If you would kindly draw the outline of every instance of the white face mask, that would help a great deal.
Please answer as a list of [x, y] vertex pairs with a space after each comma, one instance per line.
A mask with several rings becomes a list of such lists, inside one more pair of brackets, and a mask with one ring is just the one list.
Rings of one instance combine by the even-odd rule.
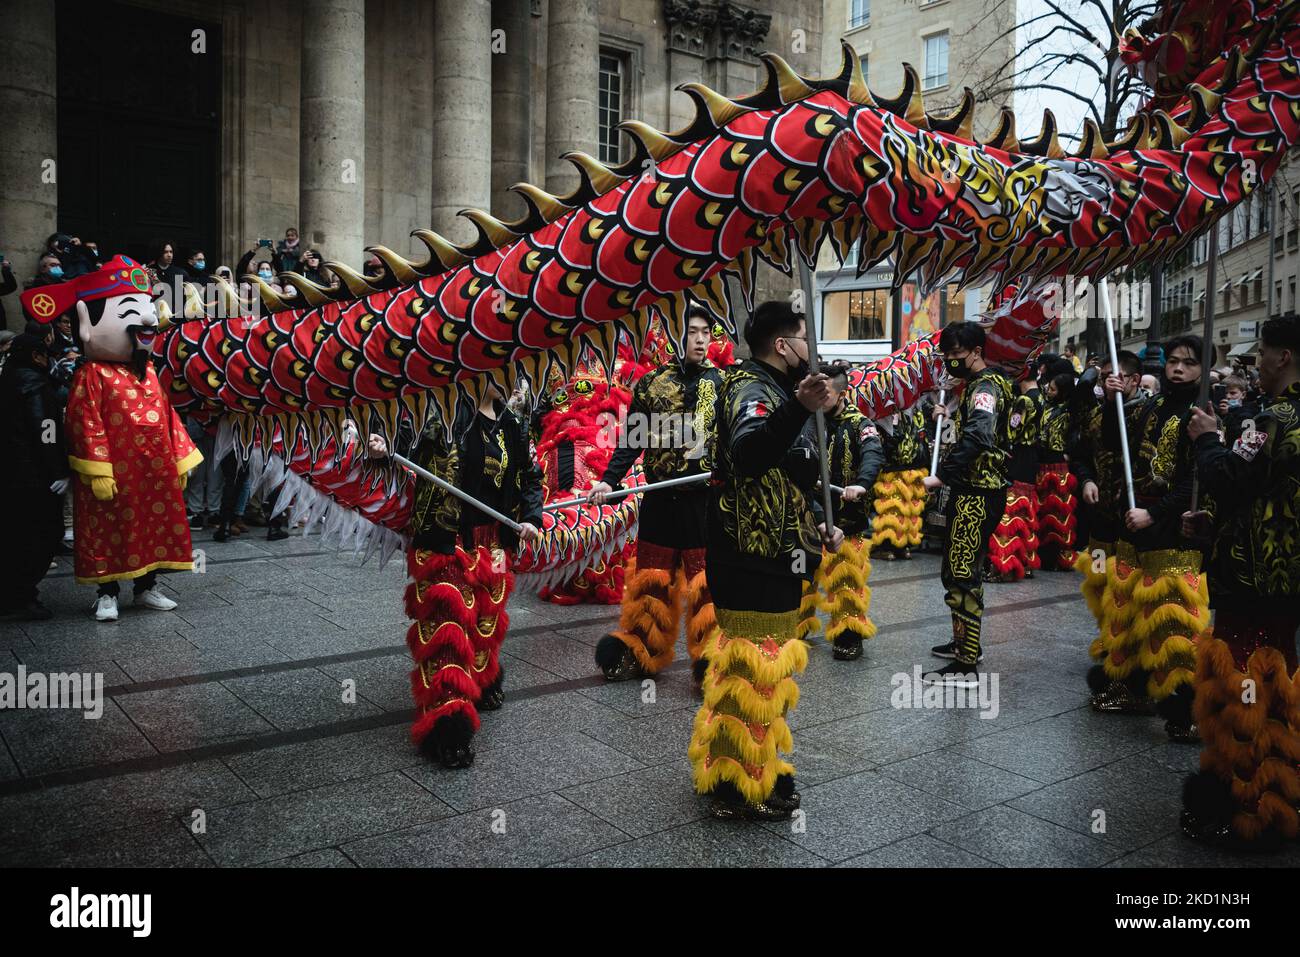
[[1099, 384], [1094, 386], [1094, 394], [1097, 399], [1103, 399], [1105, 394], [1102, 386]]

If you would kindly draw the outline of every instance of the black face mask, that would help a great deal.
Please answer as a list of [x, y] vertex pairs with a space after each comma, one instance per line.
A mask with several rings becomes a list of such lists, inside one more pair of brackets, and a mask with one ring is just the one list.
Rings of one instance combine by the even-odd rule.
[[796, 384], [808, 375], [810, 371], [810, 364], [807, 358], [800, 360], [798, 364], [792, 368], [787, 365], [787, 374], [790, 378], [792, 382]]
[[949, 375], [957, 379], [966, 379], [970, 377], [971, 373], [969, 368], [966, 363], [966, 357], [960, 358], [944, 358], [945, 368]]

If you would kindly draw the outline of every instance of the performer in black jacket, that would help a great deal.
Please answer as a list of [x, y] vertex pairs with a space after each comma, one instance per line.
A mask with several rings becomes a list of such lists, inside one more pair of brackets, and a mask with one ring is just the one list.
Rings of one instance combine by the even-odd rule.
[[689, 753], [698, 792], [712, 795], [711, 811], [716, 817], [788, 818], [799, 804], [791, 765], [777, 754], [793, 750], [785, 714], [799, 697], [793, 674], [807, 666], [807, 645], [794, 637], [803, 582], [812, 578], [820, 561], [823, 542], [836, 551], [843, 540], [838, 528], [825, 528], [814, 491], [820, 469], [815, 448], [803, 428], [813, 410], [830, 408], [832, 397], [828, 376], [809, 372], [804, 318], [782, 302], [765, 302], [753, 312], [745, 334], [753, 356], [725, 374], [717, 408], [715, 456], [708, 511], [706, 571], [719, 625], [704, 649], [708, 665], [703, 684], [704, 703], [696, 717]]
[[[406, 638], [416, 663], [411, 682], [419, 713], [411, 737], [423, 753], [449, 767], [465, 767], [473, 762], [472, 736], [479, 726], [479, 711], [499, 709], [504, 699], [499, 651], [509, 623], [505, 606], [514, 582], [508, 553], [518, 545], [520, 535], [436, 485], [417, 480], [410, 524], [412, 539], [407, 555], [410, 578], [404, 599], [412, 622]], [[521, 537], [535, 538], [542, 523], [542, 483], [524, 423], [507, 408], [496, 385], [489, 385], [477, 410], [461, 405], [449, 441], [441, 421], [428, 422], [409, 458], [419, 466], [523, 525]], [[387, 453], [383, 438], [371, 435], [369, 453], [377, 458]]]
[[1295, 544], [1300, 534], [1300, 321], [1292, 315], [1267, 320], [1262, 327], [1258, 363], [1264, 398], [1256, 416], [1226, 445], [1219, 441], [1215, 416], [1196, 409], [1191, 413], [1186, 431], [1194, 444], [1197, 474], [1216, 504], [1212, 549], [1207, 565], [1213, 572], [1214, 635], [1203, 636], [1198, 644], [1194, 712], [1204, 745], [1198, 774], [1189, 779], [1184, 791], [1183, 830], [1192, 836], [1261, 843], [1300, 837], [1300, 764], [1300, 709], [1297, 705], [1296, 631], [1300, 624], [1300, 553]]
[[932, 648], [935, 657], [954, 659], [950, 664], [927, 676], [925, 681], [965, 688], [978, 687], [978, 662], [982, 658], [981, 639], [983, 596], [981, 573], [990, 535], [1002, 516], [1007, 482], [1007, 461], [1010, 444], [1009, 419], [1014, 390], [1008, 377], [984, 360], [985, 331], [977, 322], [960, 322], [945, 327], [939, 341], [948, 375], [966, 382], [955, 422], [959, 437], [941, 465], [937, 476], [927, 476], [923, 483], [929, 491], [947, 484], [953, 489], [946, 508], [947, 534], [942, 569], [945, 601], [952, 610], [953, 641]]
[[[620, 627], [600, 640], [595, 651], [596, 660], [607, 680], [616, 681], [657, 673], [673, 660], [682, 608], [685, 604], [687, 645], [697, 683], [702, 680], [706, 663], [701, 656], [705, 640], [717, 624], [705, 574], [705, 517], [708, 486], [703, 482], [644, 493], [640, 506], [635, 560], [625, 571]], [[618, 485], [641, 454], [646, 482], [653, 483], [708, 471], [707, 451], [722, 374], [706, 357], [711, 337], [711, 316], [702, 306], [695, 306], [689, 311], [685, 352], [643, 376], [635, 385], [622, 436], [601, 480], [592, 487], [588, 499], [598, 505]]]
[[[845, 490], [831, 499], [836, 512], [832, 523], [843, 531], [844, 541], [839, 550], [825, 554], [812, 582], [805, 583], [796, 636], [806, 639], [819, 629], [818, 609], [830, 615], [825, 637], [832, 642], [835, 660], [856, 660], [863, 655], [863, 642], [874, 636], [876, 628], [869, 618], [871, 593], [868, 583], [871, 567], [872, 489], [886, 457], [875, 423], [848, 401], [846, 370], [832, 375], [831, 383], [836, 396], [834, 409], [826, 415], [827, 443], [831, 482]], [[805, 429], [814, 428], [811, 420]]]

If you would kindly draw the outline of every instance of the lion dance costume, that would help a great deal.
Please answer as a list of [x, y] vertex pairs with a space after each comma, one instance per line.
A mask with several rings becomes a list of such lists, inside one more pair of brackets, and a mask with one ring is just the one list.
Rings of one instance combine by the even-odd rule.
[[[411, 581], [406, 590], [406, 610], [412, 621], [406, 638], [415, 662], [412, 685], [418, 715], [410, 734], [421, 751], [452, 768], [472, 763], [471, 738], [480, 725], [479, 711], [500, 708], [504, 695], [499, 653], [509, 622], [505, 606], [514, 584], [508, 551], [518, 544], [513, 532], [431, 483], [419, 482], [411, 512], [412, 545], [406, 557]], [[449, 438], [436, 421], [423, 431], [412, 454], [412, 461], [499, 511], [540, 528], [543, 522], [541, 481], [524, 424], [498, 400], [492, 416], [463, 406]]]
[[1037, 477], [1037, 440], [1040, 405], [1037, 388], [1021, 393], [1012, 401], [1009, 422], [1009, 432], [1012, 445], [1008, 474], [1011, 484], [1007, 490], [1004, 512], [988, 543], [989, 580], [1018, 581], [1032, 576], [1032, 572], [1041, 567], [1038, 551], [1039, 507], [1038, 493], [1035, 482]]
[[1204, 636], [1198, 649], [1194, 712], [1203, 745], [1199, 773], [1188, 780], [1184, 792], [1184, 830], [1196, 837], [1210, 836], [1245, 842], [1272, 842], [1300, 837], [1300, 684], [1295, 637], [1300, 624], [1300, 557], [1293, 540], [1300, 514], [1300, 383], [1266, 404], [1255, 418], [1255, 429], [1230, 439], [1230, 447], [1222, 446], [1213, 432], [1200, 435], [1195, 444], [1198, 475], [1224, 512], [1219, 518], [1208, 565], [1213, 569], [1215, 617], [1212, 635]]
[[[1154, 704], [1164, 718], [1171, 738], [1194, 741], [1191, 712], [1196, 641], [1209, 625], [1208, 587], [1200, 553], [1183, 539], [1180, 531], [1181, 515], [1189, 508], [1194, 465], [1184, 423], [1198, 388], [1197, 383], [1167, 384], [1164, 391], [1141, 404], [1125, 407], [1137, 506], [1150, 512], [1154, 524], [1137, 532], [1120, 531], [1112, 564], [1108, 558], [1102, 633], [1089, 651], [1101, 663], [1088, 674], [1094, 710], [1148, 712]], [[1113, 454], [1119, 455], [1118, 412], [1107, 402], [1102, 411], [1103, 439]]]
[[922, 409], [918, 403], [911, 408], [892, 416], [889, 429], [882, 428], [885, 463], [872, 487], [874, 498], [874, 517], [870, 545], [886, 560], [911, 557], [910, 550], [919, 546], [922, 540], [922, 518], [926, 504], [926, 492], [922, 483], [929, 469], [929, 451]]
[[1066, 453], [1069, 445], [1071, 413], [1066, 397], [1062, 396], [1045, 402], [1042, 408], [1039, 432], [1039, 464], [1037, 480], [1039, 539], [1039, 554], [1043, 567], [1064, 571], [1072, 570], [1076, 560], [1075, 545], [1077, 496], [1077, 480], [1066, 460]]
[[[717, 623], [704, 571], [706, 484], [702, 482], [643, 493], [635, 556], [628, 561], [619, 627], [597, 643], [596, 661], [609, 681], [658, 673], [673, 660], [683, 609], [685, 614], [687, 647], [697, 680], [703, 677], [703, 645]], [[673, 357], [638, 380], [628, 410], [627, 424], [602, 480], [616, 489], [637, 457], [643, 455], [643, 470], [648, 484], [707, 472], [706, 451], [722, 374], [707, 358], [695, 365]]]
[[871, 570], [871, 519], [868, 496], [886, 457], [876, 424], [843, 401], [837, 408], [826, 416], [827, 446], [832, 484], [844, 487], [857, 486], [864, 490], [864, 497], [852, 502], [839, 502], [833, 522], [843, 531], [844, 539], [838, 551], [825, 553], [813, 579], [804, 585], [796, 637], [808, 638], [820, 629], [819, 610], [830, 616], [825, 635], [832, 644], [836, 660], [855, 660], [862, 656], [863, 643], [875, 636], [876, 627], [869, 617], [871, 594], [868, 582]]

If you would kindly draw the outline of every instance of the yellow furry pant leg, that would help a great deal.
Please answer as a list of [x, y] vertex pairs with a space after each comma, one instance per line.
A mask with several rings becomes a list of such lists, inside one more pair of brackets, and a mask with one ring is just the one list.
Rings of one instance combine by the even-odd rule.
[[791, 637], [799, 619], [797, 609], [786, 612], [736, 611], [716, 608], [718, 627], [704, 649], [708, 665], [702, 688], [704, 702], [696, 716], [689, 751], [696, 790], [703, 795], [712, 792], [721, 782], [730, 782], [750, 804], [760, 804], [772, 794], [778, 775], [793, 775], [794, 767], [780, 758], [779, 752], [789, 753], [794, 745], [785, 716], [797, 703], [799, 692], [793, 676], [807, 665], [807, 644]]
[[1208, 589], [1206, 577], [1200, 570], [1200, 552], [1170, 549], [1145, 552], [1139, 554], [1140, 576], [1133, 589], [1133, 614], [1130, 631], [1140, 667], [1149, 674], [1146, 692], [1155, 701], [1163, 700], [1194, 681], [1196, 665], [1196, 642], [1209, 626]]
[[1136, 552], [1126, 542], [1119, 542], [1113, 555], [1106, 558], [1106, 583], [1103, 591], [1099, 637], [1091, 643], [1090, 654], [1103, 665], [1107, 677], [1114, 681], [1122, 681], [1130, 678], [1139, 667], [1138, 646], [1141, 640], [1133, 634], [1132, 623], [1137, 608], [1133, 595], [1141, 574], [1137, 564]]
[[795, 627], [793, 637], [805, 640], [816, 634], [821, 628], [821, 623], [817, 616], [817, 612], [820, 606], [819, 589], [819, 578], [826, 563], [826, 557], [823, 553], [823, 559], [813, 580], [804, 582], [798, 614], [798, 621]]
[[1099, 632], [1102, 625], [1105, 591], [1109, 581], [1107, 566], [1114, 548], [1114, 543], [1090, 539], [1087, 548], [1078, 552], [1074, 567], [1083, 577], [1080, 589], [1089, 610], [1096, 621]]
[[847, 536], [838, 551], [826, 555], [816, 574], [820, 593], [819, 608], [828, 614], [830, 619], [826, 631], [826, 638], [833, 642], [842, 637], [846, 639], [867, 640], [875, 636], [876, 628], [869, 618], [871, 594], [868, 581], [871, 569], [870, 556], [871, 542], [866, 536]]
[[906, 470], [881, 472], [873, 488], [875, 499], [875, 514], [871, 544], [876, 546], [883, 545], [897, 549], [918, 547], [922, 539], [922, 519], [926, 502], [926, 495], [922, 481], [927, 473], [919, 468]]

